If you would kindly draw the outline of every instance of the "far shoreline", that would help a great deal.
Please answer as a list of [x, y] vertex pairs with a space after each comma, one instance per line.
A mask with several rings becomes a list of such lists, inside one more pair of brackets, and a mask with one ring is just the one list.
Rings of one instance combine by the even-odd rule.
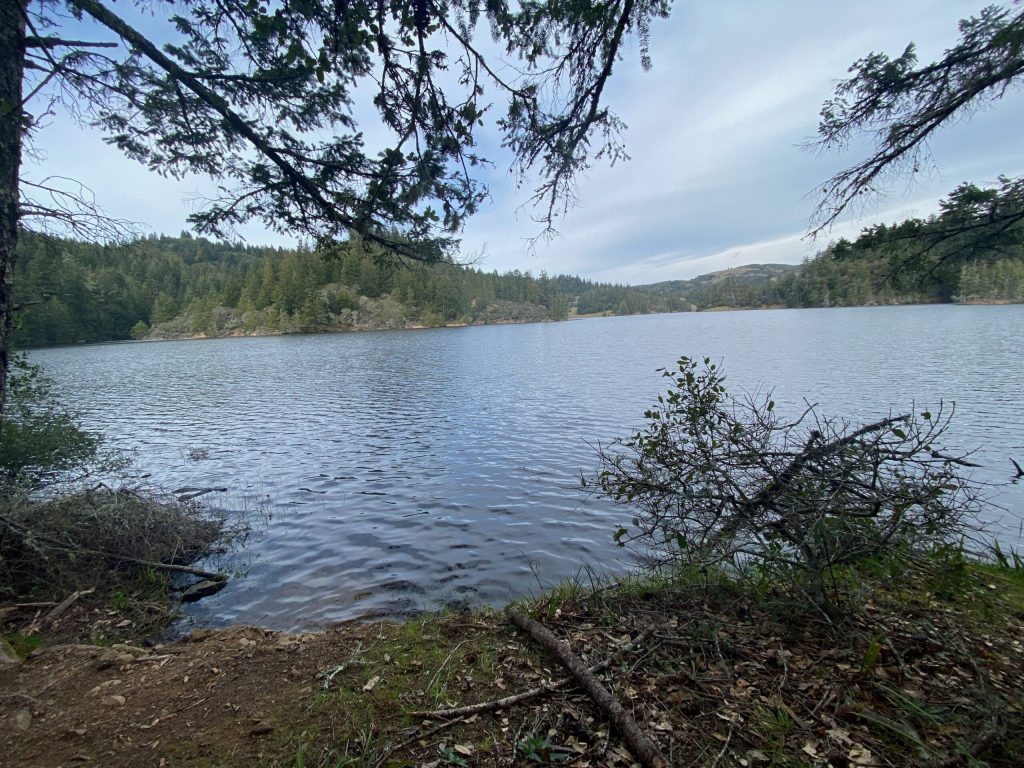
[[793, 310], [878, 309], [936, 306], [967, 307], [1018, 306], [1023, 303], [1006, 300], [987, 300], [962, 302], [924, 302], [881, 304], [837, 305], [826, 307], [790, 307], [780, 304], [753, 306], [737, 306], [723, 305], [685, 311], [620, 314], [603, 313], [571, 314], [563, 319], [500, 320], [495, 322], [449, 323], [442, 325], [427, 325], [416, 323], [395, 327], [370, 327], [328, 328], [310, 331], [288, 331], [270, 332], [256, 331], [248, 333], [234, 332], [221, 335], [196, 334], [136, 339], [109, 339], [58, 344], [36, 345], [20, 347], [23, 351], [115, 344], [142, 344], [179, 341], [211, 341], [227, 339], [265, 338], [292, 336], [340, 335], [354, 333], [389, 332], [456, 329], [509, 325], [551, 324], [585, 320], [632, 317], [741, 312]]

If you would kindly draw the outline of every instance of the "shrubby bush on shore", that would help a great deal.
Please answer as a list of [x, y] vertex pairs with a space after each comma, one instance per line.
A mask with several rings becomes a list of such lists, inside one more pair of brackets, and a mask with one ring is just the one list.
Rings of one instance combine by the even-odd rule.
[[7, 487], [17, 486], [32, 489], [85, 474], [96, 468], [97, 463], [117, 463], [111, 453], [103, 451], [101, 437], [80, 427], [75, 414], [60, 403], [54, 395], [51, 384], [38, 367], [28, 363], [23, 356], [16, 355], [12, 361], [12, 369], [8, 382], [9, 388], [0, 429], [0, 484]]
[[599, 450], [601, 469], [594, 482], [600, 493], [633, 511], [632, 527], [620, 527], [615, 538], [663, 559], [705, 569], [725, 565], [789, 576], [794, 587], [831, 618], [836, 618], [843, 593], [842, 567], [882, 560], [897, 571], [908, 567], [917, 554], [958, 544], [973, 529], [980, 504], [979, 489], [961, 472], [965, 458], [947, 454], [942, 445], [953, 410], [914, 408], [859, 426], [819, 415], [812, 405], [796, 420], [788, 420], [777, 412], [770, 393], [738, 397], [727, 393], [721, 368], [707, 359], [701, 364], [683, 356], [675, 368], [662, 371], [671, 387], [646, 414], [646, 427]]
[[171, 585], [168, 570], [188, 571], [189, 566], [245, 532], [245, 521], [230, 523], [225, 514], [196, 501], [183, 501], [154, 489], [127, 488], [115, 480], [131, 465], [127, 457], [104, 443], [101, 436], [82, 428], [75, 413], [59, 402], [43, 372], [20, 357], [15, 362], [0, 444], [0, 601], [58, 600], [75, 591], [88, 592], [94, 602], [120, 601], [123, 607], [148, 604], [146, 623], [159, 623], [168, 617], [167, 595]]

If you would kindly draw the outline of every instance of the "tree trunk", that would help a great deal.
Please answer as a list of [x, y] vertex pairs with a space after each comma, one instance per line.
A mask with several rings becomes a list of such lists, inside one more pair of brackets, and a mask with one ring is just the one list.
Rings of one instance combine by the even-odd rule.
[[6, 398], [13, 325], [13, 299], [12, 292], [18, 230], [19, 179], [23, 130], [22, 88], [25, 48], [25, 0], [3, 0], [0, 4], [0, 429], [2, 431]]

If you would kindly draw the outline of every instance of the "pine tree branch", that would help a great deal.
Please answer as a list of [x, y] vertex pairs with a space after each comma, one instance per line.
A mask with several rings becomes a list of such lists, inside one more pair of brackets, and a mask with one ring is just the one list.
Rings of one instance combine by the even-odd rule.
[[341, 211], [338, 204], [327, 199], [322, 188], [291, 163], [246, 121], [233, 110], [226, 99], [202, 83], [199, 76], [186, 70], [162, 52], [147, 38], [96, 0], [69, 0], [70, 4], [88, 15], [118, 35], [171, 77], [192, 92], [205, 104], [222, 117], [227, 125], [274, 165], [290, 183], [313, 203], [321, 220], [334, 222], [353, 232], [357, 232], [366, 240], [415, 260], [426, 261], [431, 260], [410, 244], [378, 234]]

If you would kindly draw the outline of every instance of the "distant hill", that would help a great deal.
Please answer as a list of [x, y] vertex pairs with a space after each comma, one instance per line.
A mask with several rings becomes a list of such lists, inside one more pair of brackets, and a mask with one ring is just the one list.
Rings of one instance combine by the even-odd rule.
[[800, 270], [800, 265], [778, 264], [751, 264], [705, 274], [689, 280], [677, 280], [634, 286], [636, 290], [647, 292], [666, 299], [672, 298], [688, 301], [696, 310], [718, 306], [751, 307], [784, 304], [786, 298], [776, 289], [783, 278]]

